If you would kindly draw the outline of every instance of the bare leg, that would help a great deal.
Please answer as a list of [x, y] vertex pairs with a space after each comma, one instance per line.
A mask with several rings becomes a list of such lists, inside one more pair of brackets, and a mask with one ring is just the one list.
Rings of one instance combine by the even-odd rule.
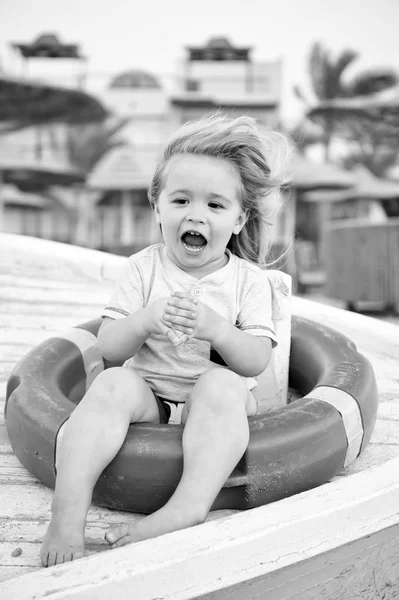
[[249, 431], [247, 415], [256, 413], [256, 404], [252, 394], [249, 394], [242, 379], [230, 370], [217, 368], [207, 372], [200, 377], [193, 390], [190, 401], [190, 408], [183, 435], [184, 468], [182, 477], [174, 494], [164, 507], [135, 524], [112, 529], [105, 536], [113, 548], [198, 524], [204, 521], [218, 493], [246, 450], [249, 439]]
[[67, 422], [57, 452], [57, 474], [55, 491], [52, 503], [52, 517], [41, 548], [41, 561], [43, 566], [50, 566], [79, 558], [84, 555], [84, 535], [87, 513], [91, 503], [93, 490], [98, 478], [104, 469], [115, 456], [124, 442], [130, 422], [159, 422], [159, 412], [154, 396], [148, 385], [134, 372], [125, 368], [112, 368], [101, 373], [96, 379]]

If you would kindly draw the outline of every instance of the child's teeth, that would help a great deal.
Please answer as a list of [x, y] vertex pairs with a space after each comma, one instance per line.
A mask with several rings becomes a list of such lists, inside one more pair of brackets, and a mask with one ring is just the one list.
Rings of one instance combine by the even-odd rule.
[[194, 246], [190, 246], [183, 242], [183, 244], [186, 249], [187, 250], [193, 253], [198, 253], [205, 247], [203, 246], [196, 247]]

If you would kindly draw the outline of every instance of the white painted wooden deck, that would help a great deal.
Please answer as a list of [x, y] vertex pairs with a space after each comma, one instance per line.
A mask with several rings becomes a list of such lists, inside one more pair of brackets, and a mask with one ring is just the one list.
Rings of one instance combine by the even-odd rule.
[[[107, 560], [103, 552], [109, 548], [102, 538], [109, 525], [142, 517], [128, 513], [120, 513], [93, 506], [89, 513], [86, 535], [88, 554], [97, 556], [46, 570], [40, 568], [39, 547], [49, 521], [52, 492], [30, 475], [14, 456], [8, 441], [3, 418], [6, 381], [17, 360], [39, 342], [76, 324], [98, 316], [107, 298], [120, 258], [45, 241], [0, 234], [0, 583], [1, 600], [43, 597], [58, 598], [195, 598], [204, 593], [204, 598], [253, 598], [250, 593], [240, 596], [235, 586], [288, 564], [284, 558], [296, 553], [299, 560], [333, 549], [332, 532], [322, 528], [324, 542], [318, 537], [316, 519], [325, 514], [329, 526], [339, 531], [343, 518], [347, 520], [348, 543], [356, 539], [356, 524], [360, 518], [361, 537], [378, 533], [379, 528], [397, 528], [399, 521], [397, 510], [399, 495], [399, 326], [298, 298], [293, 298], [293, 312], [335, 328], [354, 340], [359, 350], [369, 358], [375, 370], [380, 396], [380, 404], [376, 426], [370, 444], [359, 459], [331, 483], [293, 498], [246, 512], [220, 511], [211, 514], [207, 523], [193, 530], [188, 530], [107, 553]], [[203, 579], [183, 586], [188, 571], [183, 569], [183, 581], [178, 575], [183, 563], [193, 569], [203, 569]], [[291, 531], [293, 540], [312, 537], [312, 555], [284, 541]], [[161, 577], [159, 587], [145, 584], [150, 572]], [[98, 583], [96, 573], [111, 579], [100, 590], [92, 586]], [[231, 595], [213, 595], [231, 585]], [[367, 509], [379, 515], [367, 521]], [[235, 571], [225, 566], [230, 559], [235, 563]], [[399, 582], [399, 568], [392, 566], [395, 578]], [[269, 598], [290, 598], [295, 596], [274, 595]], [[362, 492], [366, 512], [361, 514]], [[329, 520], [335, 506], [336, 520]], [[32, 571], [38, 572], [25, 578], [20, 576]], [[378, 495], [378, 509], [372, 504]], [[253, 539], [253, 553], [247, 544]], [[224, 576], [217, 570], [221, 564]], [[209, 562], [203, 559], [207, 551]]]

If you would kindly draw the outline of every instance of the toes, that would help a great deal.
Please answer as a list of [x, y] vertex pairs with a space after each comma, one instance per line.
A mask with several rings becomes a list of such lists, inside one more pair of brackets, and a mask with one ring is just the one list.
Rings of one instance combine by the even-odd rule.
[[62, 564], [68, 562], [84, 557], [84, 552], [80, 551], [63, 553], [62, 552], [50, 551], [50, 552], [41, 554], [41, 563], [43, 567], [50, 567], [56, 565]]
[[47, 567], [48, 565], [48, 552], [44, 552], [40, 555], [41, 561], [41, 563], [43, 567]]
[[57, 552], [53, 551], [51, 551], [48, 553], [48, 557], [47, 566], [49, 567], [53, 566], [56, 564], [57, 556]]
[[133, 539], [130, 537], [132, 536], [125, 536], [121, 538], [115, 543], [110, 547], [113, 549], [124, 546], [125, 545], [133, 542]]
[[125, 537], [128, 533], [128, 526], [125, 525], [111, 530], [105, 534], [105, 539], [110, 545], [114, 545], [119, 539]]

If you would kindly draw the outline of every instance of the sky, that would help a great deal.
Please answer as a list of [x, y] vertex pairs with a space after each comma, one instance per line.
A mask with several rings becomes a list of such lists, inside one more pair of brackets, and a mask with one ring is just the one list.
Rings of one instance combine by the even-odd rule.
[[310, 47], [316, 41], [320, 41], [335, 55], [348, 47], [358, 52], [359, 57], [348, 70], [348, 78], [365, 69], [377, 67], [389, 67], [399, 72], [399, 0], [275, 0], [199, 0], [195, 2], [187, 0], [145, 0], [133, 2], [124, 0], [0, 0], [0, 60], [3, 68], [16, 74], [18, 63], [10, 50], [10, 42], [30, 43], [41, 33], [56, 33], [62, 42], [80, 44], [82, 53], [87, 56], [89, 71], [114, 75], [126, 69], [139, 68], [160, 75], [170, 74], [176, 71], [176, 62], [184, 57], [186, 45], [202, 45], [212, 36], [227, 36], [235, 46], [252, 46], [252, 59], [261, 61], [278, 58], [283, 59], [282, 105], [282, 118], [294, 122], [301, 115], [302, 107], [291, 92], [295, 83], [308, 90], [307, 66]]

